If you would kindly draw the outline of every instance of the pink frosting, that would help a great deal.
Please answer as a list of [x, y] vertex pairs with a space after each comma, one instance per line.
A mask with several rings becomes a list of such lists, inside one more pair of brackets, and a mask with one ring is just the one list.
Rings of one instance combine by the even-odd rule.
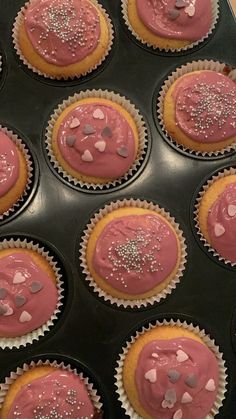
[[210, 143], [224, 140], [236, 135], [236, 84], [228, 77], [214, 71], [203, 71], [197, 74], [191, 74], [177, 81], [173, 94], [172, 94], [176, 104], [175, 112], [176, 124], [185, 134], [196, 141], [204, 143]]
[[19, 174], [19, 159], [16, 146], [10, 138], [4, 133], [0, 130], [0, 197], [4, 196], [15, 184], [18, 178]]
[[209, 212], [208, 216], [207, 225], [212, 247], [217, 250], [218, 253], [226, 259], [236, 264], [236, 181], [226, 186], [224, 190], [217, 199], [212, 206]]
[[93, 266], [97, 274], [106, 280], [114, 288], [120, 291], [134, 295], [148, 291], [162, 282], [172, 272], [176, 265], [178, 256], [178, 250], [177, 239], [174, 233], [167, 223], [157, 215], [131, 215], [115, 219], [105, 226], [97, 241], [93, 258]]
[[81, 61], [94, 51], [98, 44], [100, 36], [100, 23], [98, 13], [95, 7], [87, 0], [34, 0], [25, 11], [25, 29], [33, 47], [40, 56], [49, 63], [61, 66], [66, 66]]
[[0, 259], [0, 334], [3, 336], [14, 337], [23, 335], [45, 324], [51, 317], [56, 308], [58, 297], [57, 289], [51, 278], [39, 267], [35, 263], [31, 257], [23, 252], [21, 253], [13, 253]]
[[23, 419], [36, 419], [51, 418], [66, 419], [64, 418], [77, 419], [94, 418], [94, 408], [85, 385], [81, 379], [71, 372], [60, 370], [59, 369], [43, 377], [32, 380], [30, 384], [24, 385], [19, 391], [13, 402], [10, 410], [7, 419], [14, 419], [18, 416]]
[[[136, 0], [137, 11], [140, 19], [147, 28], [155, 34], [165, 38], [192, 41], [198, 40], [208, 33], [211, 25], [212, 15], [211, 4], [211, 0], [185, 0], [185, 2], [177, 0], [150, 0], [146, 1], [142, 0]], [[178, 7], [178, 3], [183, 3], [184, 7]], [[192, 12], [188, 13], [189, 5]]]
[[[195, 418], [200, 419], [204, 419], [211, 409], [215, 401], [218, 388], [219, 376], [217, 361], [213, 353], [204, 345], [192, 339], [186, 338], [177, 338], [169, 340], [156, 340], [151, 342], [144, 347], [139, 355], [135, 377], [139, 400], [143, 407], [153, 418], [160, 419], [191, 419]], [[178, 411], [182, 412], [182, 416], [177, 414]]]
[[111, 106], [103, 105], [97, 101], [92, 104], [81, 104], [74, 109], [63, 119], [58, 132], [57, 140], [60, 151], [67, 163], [75, 170], [86, 175], [104, 178], [111, 179], [120, 177], [126, 173], [132, 164], [135, 158], [135, 141], [132, 129], [126, 119], [115, 109]]

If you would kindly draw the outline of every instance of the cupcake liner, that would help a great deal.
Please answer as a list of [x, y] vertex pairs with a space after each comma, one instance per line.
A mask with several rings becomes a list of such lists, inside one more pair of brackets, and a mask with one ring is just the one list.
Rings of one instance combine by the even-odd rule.
[[215, 342], [208, 334], [206, 334], [205, 330], [201, 330], [198, 326], [196, 328], [192, 323], [188, 324], [186, 321], [182, 322], [179, 320], [175, 321], [172, 319], [168, 321], [164, 319], [162, 322], [158, 321], [145, 327], [143, 327], [141, 331], [137, 331], [136, 334], [129, 339], [124, 347], [122, 347], [122, 353], [119, 355], [118, 366], [116, 369], [115, 380], [116, 380], [115, 384], [117, 388], [116, 392], [118, 395], [118, 399], [121, 403], [122, 407], [127, 415], [133, 419], [142, 419], [140, 415], [135, 412], [127, 397], [123, 384], [123, 369], [124, 361], [131, 346], [137, 340], [139, 336], [152, 329], [156, 327], [167, 326], [173, 327], [176, 326], [180, 328], [186, 329], [192, 332], [202, 340], [214, 354], [218, 362], [219, 370], [219, 384], [218, 391], [215, 402], [210, 412], [205, 419], [212, 419], [217, 415], [225, 397], [227, 378], [225, 363], [223, 356]]
[[18, 148], [22, 153], [26, 161], [27, 165], [27, 169], [28, 175], [27, 182], [25, 188], [25, 189], [22, 195], [8, 210], [1, 214], [0, 215], [0, 221], [1, 221], [10, 215], [18, 209], [25, 199], [31, 189], [33, 177], [33, 164], [31, 155], [29, 150], [23, 141], [15, 134], [10, 130], [5, 127], [0, 126], [0, 131], [1, 131], [5, 134], [15, 143]]
[[[187, 254], [186, 249], [185, 239], [181, 230], [173, 217], [163, 209], [151, 202], [147, 202], [146, 200], [125, 199], [123, 200], [118, 200], [107, 205], [94, 215], [87, 226], [81, 241], [80, 256], [81, 265], [86, 278], [85, 278], [89, 285], [96, 293], [106, 301], [108, 301], [112, 304], [116, 304], [118, 307], [122, 306], [125, 308], [131, 307], [132, 308], [137, 308], [146, 307], [150, 304], [152, 305], [161, 301], [161, 299], [165, 299], [175, 289], [183, 274], [185, 267]], [[86, 260], [86, 253], [89, 237], [95, 226], [105, 215], [112, 212], [112, 211], [123, 207], [129, 207], [142, 208], [152, 210], [165, 217], [166, 219], [174, 228], [176, 232], [180, 243], [181, 255], [179, 266], [175, 278], [172, 279], [166, 287], [156, 295], [145, 299], [137, 299], [133, 300], [116, 298], [108, 294], [98, 286], [92, 277], [88, 268]]]
[[232, 267], [236, 267], [236, 262], [234, 263], [224, 258], [214, 249], [211, 246], [204, 237], [201, 231], [198, 218], [200, 205], [202, 198], [211, 185], [217, 180], [227, 176], [230, 175], [235, 175], [236, 173], [236, 168], [231, 167], [229, 168], [217, 173], [217, 174], [212, 176], [202, 188], [200, 191], [196, 200], [195, 206], [194, 217], [195, 227], [200, 240], [205, 248], [215, 257], [220, 261]]
[[27, 8], [33, 0], [26, 2], [24, 6], [20, 10], [17, 15], [14, 23], [12, 32], [14, 48], [16, 52], [19, 57], [28, 68], [39, 75], [54, 80], [72, 80], [89, 74], [100, 66], [105, 60], [109, 54], [111, 50], [113, 44], [114, 36], [114, 32], [112, 22], [108, 14], [104, 8], [99, 4], [97, 0], [90, 0], [90, 2], [94, 4], [100, 11], [104, 16], [106, 20], [108, 26], [109, 32], [109, 42], [106, 50], [104, 54], [98, 62], [88, 70], [86, 72], [82, 73], [72, 76], [54, 76], [42, 72], [36, 68], [28, 62], [22, 53], [18, 40], [19, 29], [24, 19], [24, 13]]
[[86, 386], [87, 390], [95, 408], [99, 411], [102, 407], [102, 404], [100, 400], [100, 396], [98, 395], [96, 390], [93, 385], [90, 381], [89, 378], [85, 377], [83, 373], [78, 373], [76, 368], [72, 368], [70, 364], [66, 365], [62, 362], [58, 363], [57, 361], [50, 362], [49, 360], [44, 361], [40, 360], [37, 362], [32, 361], [28, 364], [24, 363], [22, 367], [18, 367], [16, 371], [10, 373], [10, 376], [5, 378], [5, 383], [0, 384], [0, 410], [2, 406], [7, 393], [12, 383], [24, 373], [33, 368], [41, 366], [49, 366], [71, 372], [78, 376], [83, 381]]
[[211, 0], [212, 10], [212, 23], [210, 28], [207, 34], [202, 37], [201, 39], [194, 42], [184, 47], [180, 48], [160, 48], [149, 43], [146, 40], [142, 39], [138, 33], [136, 33], [131, 24], [129, 21], [128, 12], [128, 0], [121, 0], [121, 5], [123, 18], [125, 23], [129, 30], [136, 39], [140, 42], [148, 47], [151, 47], [152, 49], [157, 50], [164, 52], [172, 52], [172, 53], [176, 52], [180, 52], [187, 51], [192, 48], [197, 46], [204, 41], [211, 35], [215, 28], [219, 18], [219, 0]]
[[61, 279], [60, 269], [57, 265], [57, 263], [52, 256], [49, 255], [51, 254], [38, 244], [32, 241], [23, 240], [17, 239], [16, 240], [11, 238], [10, 240], [5, 239], [0, 242], [0, 251], [6, 249], [12, 249], [17, 248], [33, 250], [45, 258], [45, 259], [50, 265], [54, 272], [57, 283], [58, 299], [56, 308], [50, 319], [46, 323], [40, 327], [25, 335], [20, 336], [16, 337], [0, 337], [0, 348], [3, 349], [10, 348], [8, 349], [17, 348], [31, 344], [35, 341], [40, 339], [40, 337], [45, 335], [54, 324], [57, 319], [59, 314], [61, 310], [63, 295], [63, 283]]
[[[148, 139], [147, 138], [147, 130], [142, 116], [133, 104], [126, 98], [108, 90], [92, 90], [81, 91], [79, 94], [76, 94], [63, 101], [53, 113], [49, 121], [46, 133], [46, 149], [51, 163], [59, 174], [73, 185], [81, 188], [85, 187], [89, 189], [98, 190], [107, 189], [119, 185], [124, 182], [136, 172], [144, 159], [146, 152]], [[134, 162], [128, 171], [121, 177], [112, 181], [103, 184], [99, 184], [84, 182], [68, 174], [59, 163], [54, 155], [52, 147], [52, 134], [54, 125], [60, 115], [67, 107], [81, 99], [90, 98], [95, 98], [93, 97], [101, 99], [108, 99], [118, 104], [128, 111], [134, 120], [138, 130], [139, 138], [139, 148], [137, 156]]]
[[[210, 70], [225, 74], [225, 69], [231, 68], [224, 63], [216, 61], [210, 60], [199, 60], [186, 64], [179, 67], [173, 72], [168, 77], [165, 81], [160, 90], [159, 95], [157, 102], [157, 115], [159, 124], [163, 132], [167, 138], [174, 146], [180, 150], [188, 153], [191, 155], [206, 157], [216, 157], [231, 152], [236, 149], [236, 141], [230, 145], [217, 151], [212, 151], [208, 152], [204, 151], [198, 151], [187, 148], [175, 141], [169, 134], [166, 130], [163, 118], [164, 100], [166, 94], [169, 89], [174, 82], [180, 77], [186, 74], [194, 71], [203, 70]], [[227, 70], [227, 76], [236, 82], [236, 69], [229, 72]]]

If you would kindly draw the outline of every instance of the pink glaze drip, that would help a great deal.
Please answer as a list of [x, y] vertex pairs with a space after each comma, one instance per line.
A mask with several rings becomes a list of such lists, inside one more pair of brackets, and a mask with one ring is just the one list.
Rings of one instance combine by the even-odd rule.
[[[159, 340], [153, 341], [146, 345], [140, 353], [135, 374], [135, 378], [139, 399], [145, 410], [155, 419], [172, 419], [177, 411], [182, 409], [182, 419], [204, 419], [211, 409], [214, 403], [216, 397], [219, 379], [218, 367], [216, 359], [212, 352], [204, 345], [194, 340], [187, 338], [177, 338], [169, 340]], [[177, 398], [170, 400], [170, 407], [162, 407], [163, 401], [168, 390], [173, 390]], [[194, 388], [185, 383], [186, 378], [193, 373], [197, 381]], [[178, 361], [176, 355], [178, 350], [182, 350], [189, 358], [182, 362]], [[168, 376], [171, 370], [177, 371], [180, 375], [178, 379], [175, 383]], [[204, 388], [210, 379], [214, 380], [215, 391], [209, 391]], [[187, 393], [192, 397], [192, 401], [188, 403], [181, 403], [184, 392]], [[149, 371], [152, 371], [151, 376], [154, 382], [150, 382], [145, 376]], [[154, 378], [152, 370], [156, 371]]]
[[[75, 170], [86, 175], [110, 179], [115, 179], [125, 174], [132, 165], [135, 158], [135, 141], [132, 129], [124, 117], [116, 110], [110, 106], [99, 104], [99, 101], [92, 104], [82, 104], [74, 109], [63, 119], [58, 132], [57, 140], [60, 151], [67, 163]], [[92, 127], [95, 132], [91, 134], [85, 134], [84, 132], [86, 125]], [[79, 120], [80, 125], [74, 128], [70, 128], [71, 122], [76, 119]], [[88, 150], [92, 157], [92, 161], [84, 161], [83, 159]], [[71, 136], [75, 138], [74, 146], [68, 146], [67, 141]], [[121, 156], [118, 151], [123, 148], [127, 151], [127, 157]], [[93, 117], [94, 111], [104, 115], [103, 119]], [[99, 151], [98, 146], [102, 142], [105, 147], [104, 151]], [[109, 129], [108, 135], [103, 134], [105, 128]]]
[[[210, 238], [212, 246], [222, 257], [236, 264], [236, 181], [234, 183], [227, 185], [216, 201], [215, 201], [210, 210], [208, 216], [207, 225]], [[216, 229], [218, 225], [220, 228]]]
[[[23, 335], [36, 329], [46, 323], [51, 317], [56, 308], [58, 297], [57, 289], [51, 278], [39, 267], [35, 264], [31, 257], [23, 253], [14, 253], [0, 259], [0, 335], [8, 337], [14, 337]], [[34, 291], [38, 284], [39, 291], [32, 293], [30, 288], [33, 286]], [[7, 308], [9, 315], [3, 311]], [[21, 315], [24, 321], [20, 321]], [[20, 281], [14, 284], [13, 281]], [[21, 306], [17, 305], [24, 302]], [[29, 314], [22, 314], [24, 312]]]
[[175, 113], [176, 123], [183, 132], [193, 140], [204, 143], [210, 143], [219, 141], [223, 141], [231, 137], [236, 135], [236, 84], [232, 80], [220, 73], [212, 71], [202, 71], [201, 73], [189, 75], [178, 81], [172, 95], [176, 104]]
[[19, 159], [16, 146], [10, 138], [4, 133], [0, 130], [0, 197], [4, 196], [15, 184], [18, 178], [19, 174]]
[[[18, 417], [26, 419], [40, 419], [44, 418], [53, 419], [66, 419], [64, 418], [77, 419], [94, 418], [94, 408], [85, 385], [80, 378], [71, 372], [61, 370], [57, 370], [43, 377], [32, 380], [32, 382], [22, 387], [15, 398], [11, 408], [7, 417], [7, 419], [14, 419]], [[17, 412], [18, 416], [14, 413]]]
[[61, 66], [66, 66], [81, 61], [93, 52], [96, 48], [98, 44], [100, 36], [100, 23], [98, 13], [95, 7], [87, 0], [33, 0], [31, 5], [27, 9], [25, 13], [25, 26], [28, 36], [35, 51], [45, 60], [49, 63]]
[[114, 288], [125, 293], [133, 294], [133, 295], [146, 292], [158, 285], [172, 272], [176, 265], [178, 254], [178, 248], [176, 236], [165, 221], [157, 215], [131, 215], [116, 219], [107, 224], [97, 241], [93, 259], [93, 266], [96, 272], [110, 284]]
[[[210, 28], [212, 19], [211, 2], [210, 0], [186, 0], [186, 7], [180, 8], [176, 8], [177, 0], [136, 0], [137, 11], [140, 19], [146, 27], [156, 35], [162, 37], [169, 39], [175, 39], [191, 41], [195, 41], [200, 39], [207, 34]], [[185, 11], [187, 6], [195, 4], [195, 12], [193, 16], [189, 16]], [[179, 15], [173, 20], [173, 14], [179, 12]]]

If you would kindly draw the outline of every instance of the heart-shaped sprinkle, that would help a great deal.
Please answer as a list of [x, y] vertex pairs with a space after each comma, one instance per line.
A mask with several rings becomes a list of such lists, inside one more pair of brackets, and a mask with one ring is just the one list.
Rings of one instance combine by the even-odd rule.
[[173, 416], [173, 419], [182, 419], [183, 415], [183, 413], [181, 409], [180, 409], [176, 411]]
[[32, 318], [32, 316], [27, 311], [23, 311], [20, 316], [19, 321], [22, 323], [29, 322]]
[[183, 351], [181, 350], [177, 350], [176, 354], [177, 360], [177, 361], [181, 363], [189, 359], [188, 355]]
[[105, 116], [101, 109], [97, 108], [93, 113], [93, 118], [96, 119], [102, 120], [106, 117]]
[[179, 379], [181, 375], [180, 372], [174, 369], [170, 369], [168, 372], [168, 377], [171, 383], [176, 383]]
[[0, 300], [1, 300], [5, 299], [7, 294], [7, 290], [4, 288], [0, 288]]
[[213, 379], [209, 379], [209, 380], [206, 385], [205, 388], [207, 391], [214, 392], [216, 389], [215, 385], [215, 381]]
[[76, 127], [80, 126], [80, 122], [78, 118], [74, 117], [76, 118], [73, 118], [69, 126], [70, 126], [71, 129], [78, 128]]
[[112, 132], [110, 127], [106, 126], [102, 131], [101, 135], [104, 137], [110, 137], [108, 138], [112, 137]]
[[157, 380], [157, 374], [155, 369], [152, 369], [146, 372], [144, 378], [145, 376], [145, 379], [149, 381], [151, 383], [155, 383]]
[[105, 152], [104, 151], [106, 147], [106, 142], [102, 140], [101, 141], [97, 141], [94, 145], [97, 150], [101, 152]]
[[43, 284], [39, 281], [33, 281], [30, 286], [30, 292], [33, 293], [33, 294], [38, 292], [43, 288]]
[[195, 13], [195, 6], [192, 4], [189, 5], [189, 6], [185, 8], [185, 12], [189, 17], [193, 17]]
[[175, 5], [176, 8], [183, 8], [187, 6], [186, 1], [184, 0], [176, 0]]
[[159, 357], [157, 353], [153, 353], [150, 355], [154, 358], [158, 358]]
[[186, 378], [185, 381], [186, 385], [187, 385], [191, 388], [195, 388], [197, 385], [197, 377], [196, 375], [192, 373], [193, 374], [189, 374]]
[[85, 124], [84, 128], [83, 129], [83, 133], [86, 135], [90, 135], [95, 133], [95, 130], [93, 126], [89, 124]]
[[5, 315], [5, 314], [7, 311], [8, 307], [4, 305], [0, 305], [0, 316]]
[[13, 309], [11, 307], [7, 306], [6, 305], [7, 308], [6, 313], [5, 311], [4, 316], [9, 316], [13, 314]]
[[20, 307], [24, 305], [25, 304], [27, 300], [25, 296], [23, 295], [19, 295], [21, 294], [17, 295], [16, 294], [15, 301], [16, 307]]
[[176, 9], [170, 9], [168, 12], [169, 18], [172, 20], [176, 20], [180, 15], [180, 11]]
[[173, 405], [175, 404], [177, 400], [176, 391], [173, 389], [168, 389], [165, 394], [165, 400]]
[[187, 392], [185, 392], [182, 397], [181, 402], [182, 403], [184, 404], [191, 403], [193, 399], [191, 395]]
[[127, 148], [123, 146], [123, 147], [118, 148], [117, 150], [117, 154], [122, 157], [125, 158], [129, 157], [128, 156], [128, 150]]
[[234, 217], [236, 214], [236, 205], [231, 204], [229, 205], [228, 206], [228, 214], [230, 217]]
[[87, 162], [91, 162], [93, 161], [93, 157], [89, 150], [87, 149], [86, 149], [81, 157], [83, 161]]
[[73, 147], [75, 143], [76, 140], [76, 136], [72, 135], [71, 136], [67, 136], [66, 139], [66, 143], [68, 147]]
[[216, 237], [220, 237], [225, 233], [225, 229], [224, 226], [219, 223], [216, 223], [214, 229], [214, 230]]
[[21, 272], [16, 272], [13, 279], [13, 284], [19, 284], [25, 282], [25, 277], [23, 276]]

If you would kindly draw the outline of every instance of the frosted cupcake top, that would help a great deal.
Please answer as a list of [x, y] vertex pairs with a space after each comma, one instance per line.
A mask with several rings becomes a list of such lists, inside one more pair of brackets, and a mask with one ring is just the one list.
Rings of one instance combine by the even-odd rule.
[[2, 131], [0, 131], [0, 197], [4, 196], [15, 184], [18, 178], [19, 174], [19, 159], [17, 147], [11, 139]]

